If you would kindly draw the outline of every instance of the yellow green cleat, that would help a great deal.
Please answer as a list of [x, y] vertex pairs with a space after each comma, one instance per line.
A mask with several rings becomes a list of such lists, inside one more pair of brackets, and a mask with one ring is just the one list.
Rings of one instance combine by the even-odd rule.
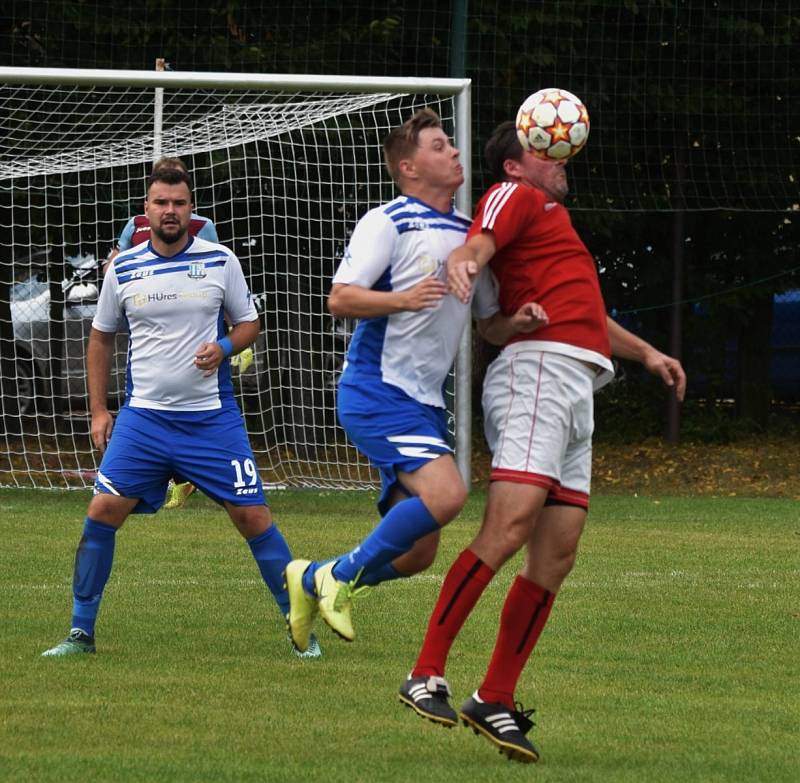
[[290, 638], [297, 651], [303, 653], [308, 652], [313, 621], [317, 613], [317, 602], [312, 596], [308, 595], [303, 587], [303, 575], [311, 561], [298, 559], [290, 562], [284, 572], [284, 584], [288, 592], [290, 607], [287, 619]]
[[318, 606], [320, 614], [324, 620], [336, 634], [346, 641], [353, 641], [355, 635], [351, 619], [351, 606], [353, 598], [368, 589], [368, 587], [357, 588], [356, 586], [360, 573], [351, 581], [346, 583], [338, 581], [333, 574], [335, 561], [331, 561], [317, 569], [314, 575], [314, 580], [318, 598]]
[[193, 493], [195, 489], [194, 485], [189, 482], [183, 483], [171, 483], [170, 499], [164, 506], [165, 509], [174, 509], [181, 508], [185, 503], [189, 495]]

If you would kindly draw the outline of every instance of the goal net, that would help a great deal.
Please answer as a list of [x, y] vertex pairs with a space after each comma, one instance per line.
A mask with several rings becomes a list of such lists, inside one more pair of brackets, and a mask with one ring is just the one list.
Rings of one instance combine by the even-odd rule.
[[[146, 178], [157, 156], [181, 157], [195, 179], [195, 212], [214, 221], [219, 239], [239, 256], [263, 322], [250, 367], [233, 369], [237, 393], [260, 470], [268, 486], [368, 489], [378, 480], [338, 426], [335, 414], [335, 386], [354, 323], [327, 315], [325, 301], [332, 277], [356, 220], [369, 209], [397, 193], [383, 166], [381, 143], [387, 132], [425, 105], [440, 113], [450, 134], [461, 124], [462, 92], [468, 83], [455, 80], [350, 79], [337, 83], [327, 77], [270, 77], [221, 75], [198, 74], [0, 69], [0, 121], [4, 138], [0, 154], [0, 392], [2, 423], [0, 485], [53, 488], [90, 486], [100, 457], [90, 442], [85, 347], [102, 279], [101, 266], [129, 218], [142, 212]], [[119, 406], [123, 398], [127, 337], [118, 334], [109, 390], [111, 406]]]

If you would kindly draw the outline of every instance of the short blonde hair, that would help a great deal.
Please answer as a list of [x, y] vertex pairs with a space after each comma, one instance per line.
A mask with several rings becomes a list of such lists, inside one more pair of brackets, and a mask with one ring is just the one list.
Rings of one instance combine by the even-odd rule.
[[163, 157], [154, 162], [151, 173], [166, 169], [175, 169], [184, 171], [188, 174], [188, 169], [185, 163], [179, 157]]
[[418, 111], [408, 120], [391, 131], [383, 142], [384, 161], [388, 172], [395, 182], [399, 184], [399, 165], [401, 161], [412, 157], [418, 145], [421, 131], [427, 128], [442, 128], [442, 122], [438, 115], [431, 109], [426, 107]]

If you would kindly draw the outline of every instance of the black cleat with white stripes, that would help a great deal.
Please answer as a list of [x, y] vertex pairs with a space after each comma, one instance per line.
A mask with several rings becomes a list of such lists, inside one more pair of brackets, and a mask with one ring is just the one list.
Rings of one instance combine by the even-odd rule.
[[401, 687], [399, 693], [399, 699], [419, 715], [440, 725], [450, 728], [456, 726], [458, 722], [458, 716], [449, 703], [448, 698], [451, 694], [448, 683], [443, 677], [435, 676], [423, 676], [413, 677], [409, 676]]
[[532, 763], [539, 760], [539, 752], [525, 736], [534, 725], [529, 716], [533, 713], [533, 710], [523, 710], [520, 704], [520, 710], [512, 710], [500, 703], [483, 702], [476, 691], [462, 706], [459, 714], [464, 725], [473, 729], [475, 734], [481, 734], [496, 746], [498, 750], [510, 759], [524, 763]]

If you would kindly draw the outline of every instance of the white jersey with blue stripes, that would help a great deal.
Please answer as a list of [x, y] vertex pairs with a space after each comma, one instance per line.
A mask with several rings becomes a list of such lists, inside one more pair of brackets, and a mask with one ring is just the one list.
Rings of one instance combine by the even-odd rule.
[[[412, 287], [428, 277], [435, 276], [446, 283], [446, 260], [451, 251], [464, 243], [471, 220], [455, 208], [444, 214], [414, 197], [401, 196], [370, 211], [357, 223], [340, 265], [333, 279], [333, 284], [347, 284], [380, 291], [402, 291]], [[361, 320], [353, 334], [341, 382], [347, 384], [360, 384], [381, 381], [396, 386], [421, 403], [444, 408], [443, 387], [457, 352], [461, 335], [470, 315], [470, 307], [447, 293], [435, 307]], [[477, 318], [486, 318], [498, 311], [497, 296], [489, 271], [479, 277], [472, 308]]]
[[216, 373], [208, 377], [194, 365], [195, 354], [202, 342], [216, 342], [226, 334], [225, 316], [232, 325], [258, 319], [239, 260], [224, 246], [193, 236], [181, 252], [171, 257], [163, 257], [153, 250], [150, 241], [117, 255], [104, 278], [93, 327], [101, 332], [116, 332], [128, 328], [129, 336], [126, 401], [130, 406], [155, 409], [194, 411], [221, 408], [223, 398], [233, 398], [229, 361], [225, 359]]

